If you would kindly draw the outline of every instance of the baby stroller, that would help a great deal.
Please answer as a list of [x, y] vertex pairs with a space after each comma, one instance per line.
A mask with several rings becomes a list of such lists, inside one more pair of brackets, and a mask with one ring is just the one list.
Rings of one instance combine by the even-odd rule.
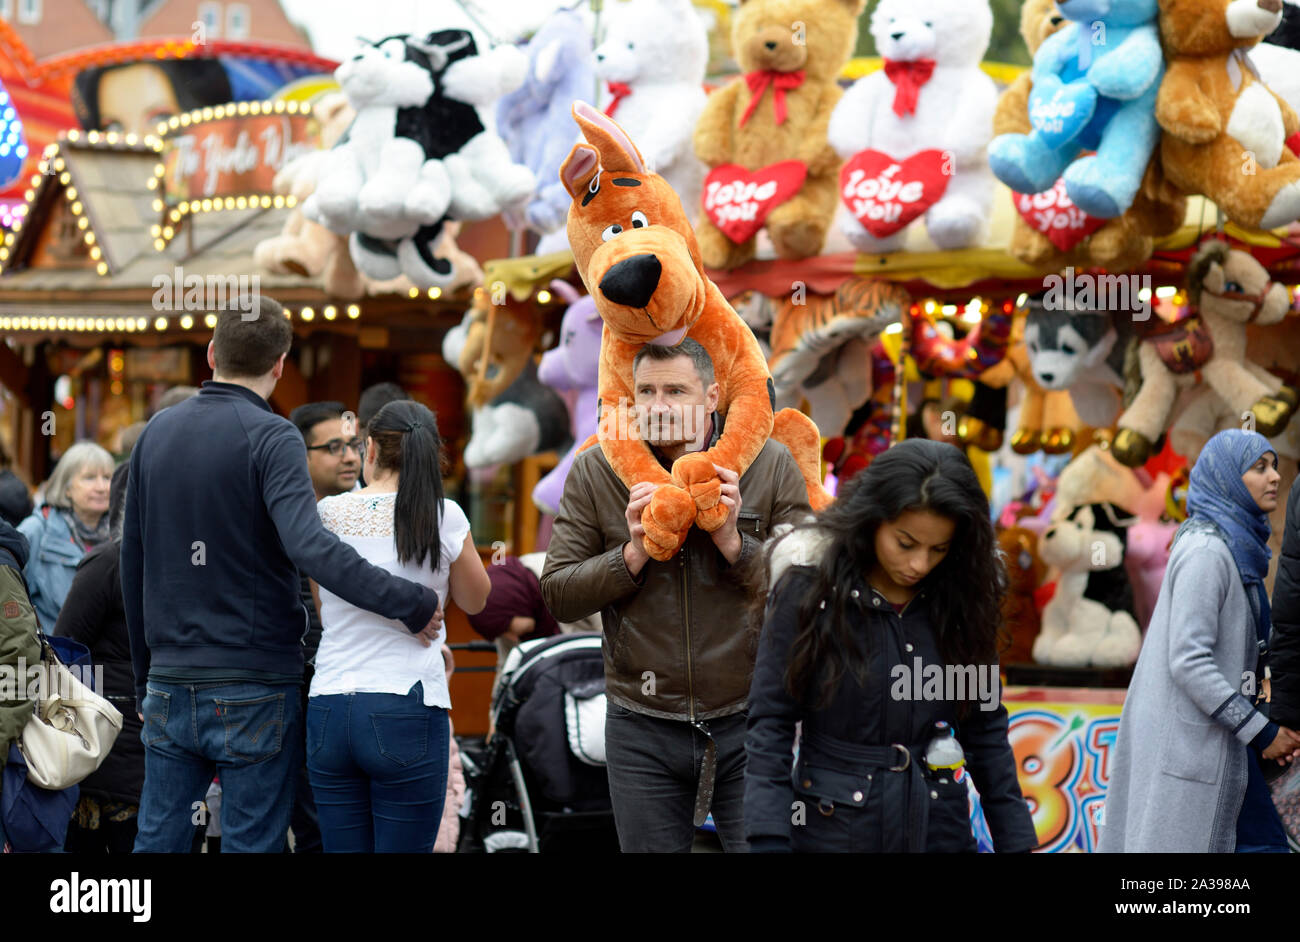
[[461, 751], [467, 790], [459, 852], [617, 852], [618, 846], [605, 766], [604, 735], [605, 707], [604, 674], [600, 633], [574, 633], [522, 643], [508, 655], [491, 709], [496, 731], [490, 741], [477, 750], [466, 742]]

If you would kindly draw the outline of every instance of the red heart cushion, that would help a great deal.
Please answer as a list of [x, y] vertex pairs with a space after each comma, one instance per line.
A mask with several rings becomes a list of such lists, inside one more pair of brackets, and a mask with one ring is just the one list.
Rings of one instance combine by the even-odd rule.
[[794, 196], [803, 185], [807, 172], [806, 164], [796, 160], [785, 160], [751, 172], [736, 164], [724, 164], [713, 169], [706, 177], [701, 199], [703, 207], [710, 220], [732, 241], [738, 244], [745, 242], [756, 234], [774, 208]]
[[935, 149], [919, 151], [901, 162], [878, 150], [864, 150], [850, 158], [841, 169], [840, 180], [841, 198], [844, 204], [873, 237], [883, 238], [896, 233], [921, 215], [942, 197], [951, 176], [945, 172], [945, 152]]
[[1103, 226], [1107, 220], [1090, 216], [1071, 201], [1066, 191], [1063, 178], [1058, 178], [1052, 189], [1036, 194], [1013, 193], [1017, 210], [1033, 229], [1045, 235], [1062, 252], [1068, 251]]

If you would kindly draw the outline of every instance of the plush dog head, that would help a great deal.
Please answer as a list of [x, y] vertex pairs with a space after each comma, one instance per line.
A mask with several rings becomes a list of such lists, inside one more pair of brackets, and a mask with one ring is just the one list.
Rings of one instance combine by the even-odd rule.
[[425, 55], [413, 48], [407, 35], [389, 37], [364, 47], [336, 70], [335, 77], [351, 105], [357, 109], [372, 106], [414, 107], [424, 104], [434, 92], [434, 82]]
[[1003, 555], [1005, 568], [1008, 575], [1010, 592], [1033, 593], [1045, 578], [1047, 568], [1038, 554], [1038, 536], [1031, 530], [1016, 525], [1002, 530], [998, 535], [999, 548]]
[[1045, 390], [1063, 390], [1069, 388], [1089, 370], [1103, 363], [1119, 336], [1105, 312], [1074, 311], [1070, 312], [1046, 308], [1040, 301], [1031, 300], [1029, 314], [1025, 320], [1024, 339], [1035, 381]]
[[696, 237], [676, 193], [664, 178], [648, 171], [641, 154], [620, 126], [587, 103], [575, 102], [572, 112], [587, 141], [576, 145], [561, 168], [560, 178], [573, 200], [569, 211], [567, 233], [577, 268], [607, 328], [622, 341], [639, 345], [650, 342], [676, 345], [706, 309], [707, 285]]
[[1189, 301], [1204, 314], [1214, 315], [1239, 323], [1254, 322], [1264, 325], [1276, 323], [1283, 319], [1290, 307], [1291, 300], [1286, 286], [1273, 282], [1265, 268], [1248, 252], [1231, 249], [1227, 243], [1219, 240], [1208, 240], [1195, 255], [1188, 269], [1187, 284]]
[[1112, 505], [1099, 503], [1076, 506], [1065, 518], [1052, 524], [1044, 533], [1039, 545], [1040, 554], [1044, 562], [1065, 572], [1083, 572], [1109, 570], [1120, 566], [1124, 559], [1126, 526], [1119, 518], [1119, 513]]

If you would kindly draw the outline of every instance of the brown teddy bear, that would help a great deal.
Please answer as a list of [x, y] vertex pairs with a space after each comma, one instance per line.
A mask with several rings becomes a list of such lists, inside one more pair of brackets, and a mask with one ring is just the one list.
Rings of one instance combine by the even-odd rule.
[[[1067, 267], [1130, 270], [1143, 264], [1153, 254], [1154, 238], [1172, 233], [1182, 224], [1186, 211], [1186, 197], [1164, 179], [1159, 160], [1153, 157], [1132, 206], [1119, 218], [1106, 221], [1093, 233], [1064, 252], [1044, 233], [1035, 228], [1019, 213], [1014, 219], [1010, 253], [1027, 264], [1053, 270]], [[1015, 80], [1000, 97], [994, 119], [994, 134], [1014, 133], [1028, 134], [1032, 129], [1028, 114], [1028, 102], [1033, 83], [1031, 73], [1027, 70]], [[1068, 23], [1053, 0], [1026, 0], [1021, 11], [1020, 32], [1032, 57], [1046, 39]], [[1013, 194], [1013, 199], [1033, 201], [1036, 197]]]
[[1186, 193], [1202, 193], [1237, 224], [1249, 229], [1272, 229], [1300, 219], [1300, 161], [1283, 143], [1300, 129], [1300, 121], [1290, 107], [1261, 81], [1245, 53], [1280, 23], [1282, 0], [1160, 0], [1159, 24], [1167, 66], [1156, 104], [1156, 118], [1163, 131], [1160, 153], [1165, 176]]
[[1008, 578], [1007, 590], [1002, 603], [1003, 624], [1006, 637], [1002, 643], [1010, 645], [999, 653], [1002, 664], [1032, 663], [1032, 646], [1042, 626], [1034, 595], [1041, 585], [1047, 572], [1047, 567], [1038, 554], [1038, 537], [1034, 531], [1020, 526], [1012, 526], [998, 532], [999, 549], [1002, 554]]
[[840, 158], [827, 141], [827, 125], [842, 92], [836, 80], [853, 51], [864, 0], [743, 0], [733, 16], [732, 49], [746, 75], [710, 95], [694, 133], [695, 154], [712, 170], [705, 184], [704, 211], [695, 229], [706, 267], [727, 270], [749, 262], [755, 255], [755, 236], [764, 223], [777, 255], [788, 260], [818, 255], [837, 208]]

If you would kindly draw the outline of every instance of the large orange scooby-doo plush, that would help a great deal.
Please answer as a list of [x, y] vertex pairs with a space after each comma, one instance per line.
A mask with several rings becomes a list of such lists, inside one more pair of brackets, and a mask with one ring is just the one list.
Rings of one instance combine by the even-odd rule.
[[[561, 168], [561, 180], [573, 199], [566, 228], [577, 268], [604, 321], [599, 369], [601, 417], [597, 438], [613, 470], [628, 487], [640, 482], [660, 484], [643, 513], [646, 552], [655, 560], [668, 560], [678, 551], [693, 523], [710, 532], [723, 525], [728, 511], [719, 501], [721, 486], [714, 464], [743, 475], [770, 436], [788, 447], [804, 475], [811, 507], [819, 511], [831, 501], [819, 482], [819, 432], [810, 418], [790, 408], [773, 415], [773, 383], [757, 339], [705, 274], [696, 238], [676, 193], [662, 177], [648, 171], [639, 150], [617, 124], [585, 102], [575, 102], [572, 112], [587, 141], [576, 145]], [[681, 456], [667, 472], [634, 431], [637, 422], [627, 416], [634, 399], [632, 363], [637, 351], [648, 342], [676, 345], [688, 334], [709, 352], [720, 389], [717, 412], [725, 418], [724, 431], [713, 448]]]

